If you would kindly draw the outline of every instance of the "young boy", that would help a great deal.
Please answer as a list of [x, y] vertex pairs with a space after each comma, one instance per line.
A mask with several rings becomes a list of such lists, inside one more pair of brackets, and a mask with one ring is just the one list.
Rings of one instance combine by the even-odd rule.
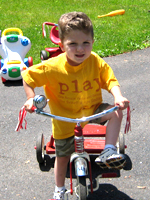
[[[117, 153], [116, 147], [115, 147], [119, 133], [122, 119], [122, 110], [128, 108], [129, 102], [126, 98], [122, 96], [118, 82], [112, 70], [106, 62], [93, 52], [91, 52], [94, 40], [94, 36], [92, 22], [87, 16], [87, 15], [81, 12], [71, 12], [61, 16], [58, 23], [60, 42], [60, 46], [64, 53], [63, 53], [56, 57], [50, 59], [32, 67], [22, 73], [24, 88], [27, 96], [27, 100], [24, 106], [27, 111], [32, 113], [33, 99], [35, 95], [34, 88], [44, 86], [45, 93], [47, 98], [50, 99], [49, 104], [51, 113], [57, 115], [72, 118], [79, 118], [84, 116], [88, 116], [93, 114], [110, 108], [115, 105], [104, 104], [102, 102], [102, 96], [101, 89], [105, 89], [113, 95], [114, 99], [114, 104], [119, 105], [120, 109], [117, 111], [101, 118], [98, 123], [100, 123], [108, 121], [106, 133], [106, 143], [104, 151], [96, 158], [95, 162], [103, 168], [107, 167], [119, 169], [123, 168], [126, 162], [124, 156]], [[55, 183], [56, 183], [54, 195], [54, 199], [63, 199], [65, 190], [65, 177], [70, 154], [74, 152], [74, 123], [63, 122], [55, 120], [52, 120], [53, 136], [55, 140], [56, 150], [56, 155], [54, 171], [55, 175]], [[86, 124], [82, 124], [83, 127]]]

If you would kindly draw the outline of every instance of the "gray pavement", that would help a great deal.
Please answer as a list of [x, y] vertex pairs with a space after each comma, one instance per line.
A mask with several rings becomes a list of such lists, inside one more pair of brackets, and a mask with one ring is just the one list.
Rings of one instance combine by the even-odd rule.
[[[21, 80], [4, 84], [0, 82], [0, 199], [21, 200], [47, 200], [52, 198], [54, 186], [54, 171], [52, 162], [54, 157], [52, 155], [48, 167], [38, 165], [34, 148], [37, 136], [40, 133], [44, 133], [45, 138], [45, 142], [48, 142], [51, 129], [51, 124], [49, 119], [35, 114], [27, 114], [27, 130], [22, 129], [19, 133], [14, 131], [17, 123], [18, 115], [20, 109], [24, 103], [26, 99]], [[131, 171], [121, 171], [121, 178], [101, 179], [99, 183], [100, 185], [100, 189], [92, 195], [90, 195], [88, 199], [115, 200], [150, 200], [150, 155], [149, 150], [150, 136], [149, 131], [150, 125], [149, 120], [150, 104], [149, 102], [150, 94], [149, 90], [150, 86], [150, 48], [146, 49], [124, 54], [112, 57], [104, 58], [105, 61], [108, 62], [113, 69], [119, 81], [123, 95], [129, 99], [132, 112], [131, 113], [131, 131], [125, 136], [127, 148], [126, 152], [130, 157], [132, 161], [133, 167]], [[104, 91], [104, 101], [111, 103], [113, 102], [113, 98]], [[36, 94], [43, 94], [43, 88], [36, 88]], [[126, 119], [125, 112], [121, 130], [123, 133]], [[66, 185], [69, 189], [69, 179], [66, 179]], [[69, 196], [69, 199], [75, 199], [74, 196]]]

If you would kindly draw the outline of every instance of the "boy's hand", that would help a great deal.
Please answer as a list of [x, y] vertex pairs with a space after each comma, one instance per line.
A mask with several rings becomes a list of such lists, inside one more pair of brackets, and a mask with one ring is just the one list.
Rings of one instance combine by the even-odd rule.
[[121, 110], [122, 110], [126, 109], [129, 105], [129, 103], [128, 99], [127, 99], [124, 97], [122, 96], [118, 96], [120, 97], [115, 98], [115, 105], [118, 105]]
[[123, 97], [121, 93], [120, 88], [119, 86], [114, 86], [110, 91], [114, 97], [115, 105], [118, 105], [121, 110], [122, 110], [126, 109], [129, 105], [129, 102], [127, 98]]
[[33, 106], [33, 98], [29, 98], [25, 103], [24, 106], [25, 110], [30, 113], [33, 113], [33, 108], [32, 110]]

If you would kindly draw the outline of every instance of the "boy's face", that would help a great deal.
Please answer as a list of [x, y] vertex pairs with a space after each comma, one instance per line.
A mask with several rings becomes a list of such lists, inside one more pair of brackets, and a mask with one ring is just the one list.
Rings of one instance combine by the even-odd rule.
[[90, 56], [94, 40], [93, 39], [91, 35], [92, 34], [86, 34], [82, 31], [78, 30], [73, 30], [75, 31], [72, 31], [68, 34], [67, 35], [64, 39], [62, 43], [60, 43], [60, 46], [62, 50], [66, 52], [67, 60], [70, 65], [75, 66], [79, 65], [80, 64], [86, 59]]

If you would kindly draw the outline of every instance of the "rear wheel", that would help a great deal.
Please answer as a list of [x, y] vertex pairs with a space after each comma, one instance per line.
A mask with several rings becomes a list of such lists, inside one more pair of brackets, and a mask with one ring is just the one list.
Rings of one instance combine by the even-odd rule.
[[79, 199], [82, 200], [86, 200], [87, 198], [87, 190], [86, 181], [86, 177], [84, 176], [77, 176], [77, 192], [79, 196]]
[[124, 133], [120, 133], [119, 136], [119, 153], [124, 154], [125, 154], [125, 140]]
[[42, 50], [40, 53], [40, 55], [41, 61], [49, 59], [48, 58], [48, 56], [46, 50]]
[[38, 163], [43, 163], [44, 161], [44, 150], [45, 152], [44, 145], [44, 135], [42, 134], [43, 135], [39, 135], [37, 139], [36, 146], [36, 155]]

